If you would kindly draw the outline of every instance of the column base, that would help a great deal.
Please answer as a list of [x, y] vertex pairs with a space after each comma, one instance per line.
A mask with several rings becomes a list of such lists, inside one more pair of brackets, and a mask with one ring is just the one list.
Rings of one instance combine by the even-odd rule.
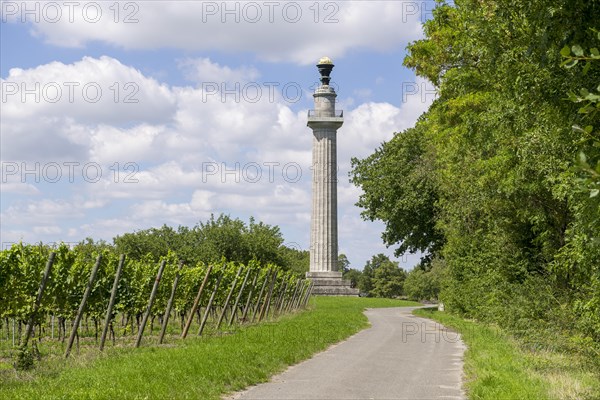
[[352, 288], [350, 281], [342, 279], [342, 273], [338, 271], [324, 271], [322, 272], [307, 272], [306, 277], [314, 282], [313, 293], [315, 295], [342, 296], [359, 296], [359, 288]]

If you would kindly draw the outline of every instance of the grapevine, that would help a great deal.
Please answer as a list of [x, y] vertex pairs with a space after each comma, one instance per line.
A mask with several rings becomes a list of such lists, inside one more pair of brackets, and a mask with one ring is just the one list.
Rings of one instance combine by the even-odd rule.
[[[136, 259], [125, 258], [122, 273], [118, 282], [113, 310], [109, 318], [109, 330], [113, 345], [131, 345], [134, 337], [140, 333], [140, 322], [147, 309], [150, 295], [160, 263], [165, 262], [165, 267], [149, 312], [148, 325], [142, 332], [145, 344], [152, 344], [160, 330], [175, 278], [181, 263], [178, 283], [173, 300], [167, 333], [175, 341], [189, 317], [198, 326], [202, 318], [208, 321], [203, 334], [219, 333], [241, 324], [255, 322], [301, 308], [306, 304], [306, 291], [298, 288], [308, 288], [307, 284], [300, 282], [301, 278], [270, 263], [263, 265], [255, 259], [245, 265], [224, 260], [212, 264], [196, 315], [191, 315], [192, 305], [209, 268], [202, 262], [184, 263], [173, 250], [158, 260], [150, 255]], [[70, 247], [64, 244], [54, 248], [41, 244], [29, 245], [20, 243], [0, 252], [0, 319], [5, 327], [0, 338], [0, 356], [8, 352], [17, 358], [16, 367], [23, 369], [32, 368], [31, 352], [27, 346], [19, 348], [19, 343], [28, 321], [32, 322], [32, 345], [35, 352], [39, 343], [53, 341], [62, 344], [73, 328], [94, 265], [98, 256], [100, 261], [97, 273], [91, 284], [76, 333], [78, 350], [81, 337], [82, 346], [98, 346], [99, 332], [102, 332], [120, 256], [114, 249], [89, 246]], [[51, 253], [55, 254], [49, 277], [35, 316], [33, 310], [43, 272]]]

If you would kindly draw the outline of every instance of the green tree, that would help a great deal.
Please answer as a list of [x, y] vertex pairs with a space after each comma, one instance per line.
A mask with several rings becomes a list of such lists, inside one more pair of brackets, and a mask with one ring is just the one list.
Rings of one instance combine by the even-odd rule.
[[381, 297], [394, 297], [401, 296], [403, 283], [406, 277], [406, 273], [403, 269], [399, 268], [398, 263], [390, 260], [389, 257], [381, 253], [379, 253], [366, 262], [361, 275], [354, 274], [357, 280], [357, 285], [361, 293], [365, 293], [370, 296]]
[[[555, 269], [567, 280], [573, 281], [581, 293], [574, 302], [574, 310], [577, 316], [577, 326], [586, 336], [594, 338], [600, 343], [600, 267], [595, 260], [600, 259], [600, 131], [597, 124], [592, 125], [597, 119], [600, 109], [600, 84], [590, 90], [586, 87], [574, 88], [568, 93], [569, 99], [580, 106], [577, 113], [584, 116], [580, 124], [573, 125], [573, 133], [581, 137], [578, 164], [575, 170], [579, 178], [572, 195], [572, 202], [581, 205], [575, 211], [571, 230], [571, 234], [556, 260]], [[562, 64], [567, 69], [577, 70], [575, 66], [583, 64], [581, 75], [586, 76], [594, 64], [597, 68], [600, 60], [600, 52], [596, 46], [586, 50], [577, 44], [563, 47], [561, 54], [565, 59]], [[600, 32], [592, 29], [596, 36], [596, 45], [600, 44]], [[593, 84], [600, 83], [599, 78]]]
[[344, 274], [350, 270], [350, 262], [345, 254], [341, 253], [338, 256], [338, 270]]
[[433, 175], [433, 166], [431, 158], [426, 154], [426, 143], [422, 124], [395, 135], [391, 141], [385, 143], [370, 156], [363, 160], [352, 159], [351, 181], [364, 190], [356, 205], [363, 208], [362, 217], [372, 221], [378, 219], [385, 223], [386, 228], [382, 235], [384, 243], [389, 246], [399, 245], [395, 252], [397, 257], [408, 251], [412, 252], [421, 251], [427, 258], [438, 251], [443, 241], [443, 237], [436, 227], [437, 214], [436, 205], [438, 195]]
[[137, 260], [141, 259], [150, 254], [154, 260], [158, 260], [159, 258], [167, 255], [169, 250], [178, 248], [178, 236], [176, 231], [170, 226], [164, 225], [160, 228], [151, 228], [121, 235], [116, 236], [113, 240], [115, 246], [118, 253], [122, 253], [133, 259]]
[[343, 278], [344, 279], [350, 281], [350, 283], [351, 287], [356, 288], [354, 287], [359, 287], [359, 283], [361, 280], [362, 276], [362, 272], [358, 270], [350, 268], [349, 270], [344, 273]]
[[252, 260], [256, 260], [263, 264], [272, 263], [287, 269], [293, 267], [300, 272], [303, 255], [291, 256], [288, 249], [283, 246], [283, 238], [279, 227], [270, 225], [250, 219], [248, 224], [238, 218], [232, 218], [227, 215], [222, 214], [217, 217], [213, 215], [205, 222], [200, 222], [192, 228], [180, 226], [176, 229], [166, 225], [159, 228], [151, 228], [121, 235], [113, 239], [117, 253], [125, 253], [131, 259], [140, 260], [149, 255], [155, 261], [167, 256], [170, 250], [189, 264], [206, 263], [219, 263], [222, 259], [246, 264]]
[[444, 280], [445, 266], [443, 260], [438, 259], [434, 259], [430, 265], [426, 266], [422, 264], [417, 265], [414, 269], [409, 272], [404, 283], [404, 293], [409, 299], [417, 301], [425, 300], [429, 301], [433, 301], [437, 300]]
[[284, 261], [280, 253], [280, 249], [284, 241], [279, 226], [271, 226], [262, 222], [255, 223], [255, 219], [251, 217], [246, 235], [246, 241], [248, 244], [250, 257], [257, 260], [262, 264], [272, 263], [278, 265], [282, 265]]
[[370, 293], [376, 297], [393, 298], [398, 297], [403, 295], [403, 287], [407, 274], [403, 269], [399, 267], [397, 262], [393, 262], [388, 260], [380, 264], [374, 271], [374, 275], [372, 280], [373, 288]]
[[379, 267], [383, 262], [389, 261], [388, 257], [381, 253], [376, 255], [372, 256], [371, 260], [367, 261], [364, 267], [361, 275], [358, 281], [358, 286], [361, 293], [365, 293], [368, 295], [370, 295], [373, 288], [373, 281], [375, 269]]
[[[387, 245], [398, 245], [397, 252], [420, 250], [431, 255], [424, 265], [439, 257], [445, 264], [440, 296], [449, 311], [496, 323], [519, 332], [548, 332], [544, 337], [567, 338], [569, 334], [600, 346], [599, 288], [598, 209], [596, 186], [599, 151], [594, 127], [600, 126], [596, 98], [600, 76], [600, 68], [592, 62], [582, 71], [572, 63], [562, 66], [563, 57], [596, 57], [598, 37], [589, 27], [597, 26], [600, 4], [596, 1], [560, 0], [498, 0], [494, 1], [456, 0], [451, 4], [441, 1], [424, 27], [424, 38], [410, 44], [404, 63], [436, 86], [439, 95], [427, 112], [419, 118], [415, 127], [399, 133], [364, 160], [353, 160], [352, 181], [365, 191], [358, 204], [365, 208], [364, 218], [381, 220], [387, 225], [383, 237]], [[374, 270], [364, 272], [365, 282], [373, 286]]]
[[299, 276], [303, 276], [309, 271], [310, 261], [310, 255], [309, 251], [305, 250], [300, 250], [296, 248], [282, 245], [278, 248], [282, 259], [283, 260], [281, 266], [286, 269], [292, 271]]

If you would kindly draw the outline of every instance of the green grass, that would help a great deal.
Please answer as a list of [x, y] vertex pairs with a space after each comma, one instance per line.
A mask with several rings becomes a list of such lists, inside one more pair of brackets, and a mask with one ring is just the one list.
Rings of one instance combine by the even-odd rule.
[[580, 360], [577, 355], [545, 351], [528, 351], [514, 339], [496, 328], [430, 309], [417, 309], [414, 314], [435, 320], [459, 332], [468, 349], [465, 354], [465, 385], [469, 399], [488, 399], [492, 400], [509, 399], [600, 399], [600, 374], [591, 367]]
[[239, 390], [253, 384], [266, 381], [273, 375], [350, 336], [368, 326], [368, 321], [362, 312], [365, 308], [419, 305], [417, 303], [385, 299], [327, 297], [318, 297], [313, 299], [309, 310], [286, 316], [277, 321], [239, 328], [234, 333], [217, 336], [189, 338], [174, 345], [143, 347], [139, 349], [125, 348], [111, 348], [104, 354], [90, 352], [65, 362], [58, 358], [43, 361], [33, 372], [17, 374], [13, 371], [4, 371], [0, 376], [0, 398], [15, 399], [122, 399], [163, 399], [167, 398], [186, 399], [219, 399], [223, 394]]

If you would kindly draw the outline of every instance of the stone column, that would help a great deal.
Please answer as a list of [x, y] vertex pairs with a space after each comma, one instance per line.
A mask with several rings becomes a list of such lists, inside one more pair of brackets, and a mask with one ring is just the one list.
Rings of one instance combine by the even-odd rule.
[[307, 125], [313, 130], [313, 180], [312, 184], [313, 192], [311, 227], [311, 245], [310, 272], [328, 275], [332, 277], [341, 277], [341, 273], [337, 273], [338, 244], [337, 223], [337, 146], [336, 141], [337, 129], [343, 125], [343, 118], [340, 113], [336, 117], [335, 106], [336, 94], [333, 87], [323, 85], [316, 90], [314, 95], [315, 103], [315, 110], [309, 118]]
[[313, 193], [312, 206], [311, 229], [310, 268], [306, 276], [315, 282], [313, 293], [331, 295], [357, 295], [359, 290], [350, 288], [349, 282], [342, 279], [342, 272], [338, 270], [337, 262], [338, 258], [337, 194], [337, 131], [343, 124], [343, 113], [335, 110], [335, 102], [337, 95], [334, 89], [329, 84], [330, 80], [329, 76], [334, 65], [329, 58], [323, 57], [317, 65], [321, 74], [321, 84], [313, 94], [315, 109], [309, 112], [307, 125], [313, 130], [313, 137], [312, 167], [313, 175], [312, 189]]

